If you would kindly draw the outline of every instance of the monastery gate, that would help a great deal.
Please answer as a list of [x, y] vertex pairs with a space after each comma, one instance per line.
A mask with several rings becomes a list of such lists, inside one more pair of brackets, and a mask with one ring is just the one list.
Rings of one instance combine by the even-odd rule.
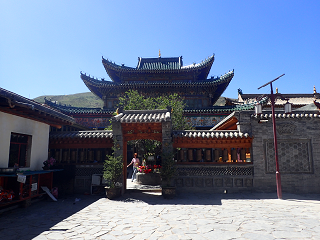
[[129, 111], [124, 111], [112, 118], [113, 137], [116, 149], [115, 155], [117, 156], [122, 155], [124, 164], [123, 167], [123, 190], [126, 189], [127, 167], [127, 142], [132, 140], [143, 139], [158, 140], [156, 141], [162, 142], [162, 152], [167, 152], [172, 151], [172, 129], [171, 116], [170, 111], [166, 110], [127, 110]]

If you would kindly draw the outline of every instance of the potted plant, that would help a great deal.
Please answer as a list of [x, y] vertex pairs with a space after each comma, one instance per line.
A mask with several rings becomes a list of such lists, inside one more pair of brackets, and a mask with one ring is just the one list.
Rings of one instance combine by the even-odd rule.
[[42, 167], [44, 171], [45, 170], [50, 170], [50, 169], [56, 162], [56, 161], [52, 156], [51, 158], [46, 160], [46, 161], [43, 162], [44, 166]]
[[111, 155], [107, 155], [104, 164], [103, 177], [105, 180], [107, 184], [106, 189], [107, 198], [112, 199], [113, 199], [120, 196], [121, 194], [121, 188], [122, 184], [118, 182], [120, 182], [121, 177], [123, 173], [123, 155], [115, 156], [115, 150]]
[[161, 177], [159, 173], [159, 169], [161, 169], [161, 165], [152, 165], [151, 164], [144, 166], [140, 166], [138, 167], [137, 180], [138, 183], [144, 185], [160, 185], [161, 183]]
[[173, 178], [175, 177], [176, 173], [176, 168], [174, 159], [174, 155], [172, 152], [168, 152], [170, 153], [162, 154], [162, 165], [160, 169], [160, 174], [162, 181], [162, 194], [164, 198], [171, 198], [175, 197], [176, 189], [173, 182]]

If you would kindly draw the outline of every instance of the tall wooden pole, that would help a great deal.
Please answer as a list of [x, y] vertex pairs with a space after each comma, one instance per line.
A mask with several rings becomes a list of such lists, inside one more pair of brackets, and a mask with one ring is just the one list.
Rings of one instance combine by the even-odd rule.
[[276, 80], [285, 75], [286, 74], [282, 74], [282, 75], [267, 83], [258, 88], [259, 89], [266, 86], [270, 84], [271, 89], [271, 93], [269, 97], [271, 101], [272, 113], [273, 130], [274, 140], [275, 157], [276, 167], [276, 177], [277, 193], [278, 199], [282, 199], [282, 198], [281, 177], [279, 169], [278, 157], [277, 138], [276, 128], [275, 113], [275, 101], [276, 97], [273, 93], [273, 91], [272, 82], [276, 81]]
[[272, 120], [273, 126], [274, 144], [275, 153], [276, 171], [276, 177], [277, 193], [278, 199], [282, 199], [282, 194], [281, 181], [281, 177], [279, 169], [278, 155], [277, 138], [276, 126], [275, 113], [275, 97], [273, 93], [273, 91], [272, 82], [270, 83], [271, 89], [271, 93], [270, 97], [272, 109]]

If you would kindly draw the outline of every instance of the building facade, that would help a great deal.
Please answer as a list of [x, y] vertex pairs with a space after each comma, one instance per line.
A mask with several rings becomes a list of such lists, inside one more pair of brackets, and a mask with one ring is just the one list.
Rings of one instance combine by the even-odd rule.
[[0, 208], [5, 207], [12, 204], [21, 203], [25, 206], [29, 206], [31, 199], [46, 194], [42, 187], [51, 190], [53, 185], [54, 171], [43, 170], [44, 162], [48, 160], [49, 137], [50, 127], [61, 128], [65, 125], [70, 125], [74, 124], [74, 119], [55, 110], [2, 88], [0, 88], [0, 130], [1, 128], [0, 140]]
[[156, 97], [175, 93], [182, 97], [187, 106], [184, 113], [189, 123], [196, 128], [203, 129], [209, 129], [226, 116], [233, 111], [230, 107], [212, 107], [216, 102], [225, 90], [231, 81], [234, 75], [234, 70], [230, 71], [219, 77], [207, 77], [214, 61], [214, 54], [200, 63], [196, 63], [186, 66], [183, 65], [182, 57], [163, 58], [159, 54], [159, 58], [138, 58], [138, 62], [137, 67], [128, 67], [124, 65], [118, 65], [106, 59], [102, 58], [102, 63], [107, 73], [111, 80], [97, 79], [81, 72], [81, 78], [90, 91], [100, 98], [104, 104], [104, 108], [80, 108], [60, 105], [45, 99], [46, 104], [70, 116], [73, 116], [78, 124], [83, 125], [90, 129], [103, 129], [110, 125], [110, 120], [117, 107], [119, 97], [125, 97], [125, 93], [130, 90], [135, 90], [147, 97]]
[[[183, 67], [182, 58], [162, 58], [139, 58], [137, 67], [133, 68], [116, 64], [103, 58], [102, 62], [108, 74], [112, 81], [99, 80], [82, 73], [81, 78], [91, 91], [104, 101], [104, 109], [86, 109], [74, 108], [55, 104], [48, 101], [47, 104], [67, 114], [79, 119], [79, 123], [85, 123], [90, 129], [94, 125], [102, 128], [107, 121], [121, 117], [112, 117], [119, 96], [123, 96], [127, 90], [136, 90], [146, 96], [156, 96], [166, 93], [177, 93], [185, 99], [188, 106], [184, 111], [188, 121], [198, 130], [184, 131], [171, 131], [170, 143], [176, 154], [175, 158], [178, 172], [175, 183], [180, 190], [221, 192], [226, 191], [276, 191], [274, 150], [271, 115], [268, 111], [270, 106], [267, 96], [255, 94], [244, 94], [239, 90], [238, 101], [226, 106], [216, 107], [212, 106], [229, 84], [233, 76], [233, 71], [217, 78], [207, 78], [214, 59], [214, 55], [199, 64]], [[276, 103], [280, 169], [282, 176], [283, 190], [289, 192], [312, 192], [319, 193], [319, 155], [317, 151], [319, 142], [319, 105], [316, 100], [320, 98], [314, 88], [314, 94], [282, 94], [283, 99], [278, 99]], [[50, 147], [62, 164], [75, 164], [79, 185], [85, 190], [89, 184], [92, 172], [102, 170], [100, 156], [109, 151], [114, 140], [114, 132], [85, 131], [76, 132], [52, 133], [50, 139]], [[123, 128], [130, 132], [135, 130], [135, 125], [144, 126], [144, 121], [132, 123], [130, 119], [138, 116], [132, 115], [122, 120], [117, 131], [117, 140], [122, 139], [121, 134], [125, 134]], [[293, 105], [293, 114], [285, 114], [280, 108], [289, 100]], [[256, 116], [253, 109], [258, 102], [264, 105], [264, 114]], [[87, 148], [85, 142], [93, 140], [99, 146], [98, 142], [103, 142], [100, 149], [92, 145]], [[137, 114], [143, 119], [146, 114], [152, 114], [143, 111]], [[62, 146], [54, 145], [58, 141], [63, 142]], [[127, 157], [125, 146], [123, 152], [125, 160]], [[122, 145], [126, 146], [125, 139]]]

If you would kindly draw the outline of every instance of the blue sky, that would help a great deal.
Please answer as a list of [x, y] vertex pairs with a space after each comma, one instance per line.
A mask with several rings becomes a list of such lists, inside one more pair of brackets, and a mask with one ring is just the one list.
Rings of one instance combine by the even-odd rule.
[[183, 56], [184, 65], [200, 62], [214, 53], [216, 57], [209, 76], [218, 76], [234, 69], [235, 75], [223, 96], [237, 99], [237, 89], [241, 88], [244, 93], [269, 93], [271, 88], [256, 89], [285, 72], [285, 76], [273, 83], [281, 93], [313, 93], [313, 85], [320, 92], [320, 79], [318, 71], [320, 64], [320, 1], [245, 1], [214, 1], [165, 1], [120, 1], [103, 0], [87, 1], [32, 1], [17, 0], [13, 1], [0, 0], [0, 87], [4, 88], [29, 98], [33, 98], [43, 95], [59, 95], [80, 93], [89, 91], [80, 78], [80, 70], [95, 77], [109, 79], [101, 62], [102, 56], [119, 64], [135, 67], [139, 57], [157, 57], [160, 48], [162, 57], [172, 57]]

